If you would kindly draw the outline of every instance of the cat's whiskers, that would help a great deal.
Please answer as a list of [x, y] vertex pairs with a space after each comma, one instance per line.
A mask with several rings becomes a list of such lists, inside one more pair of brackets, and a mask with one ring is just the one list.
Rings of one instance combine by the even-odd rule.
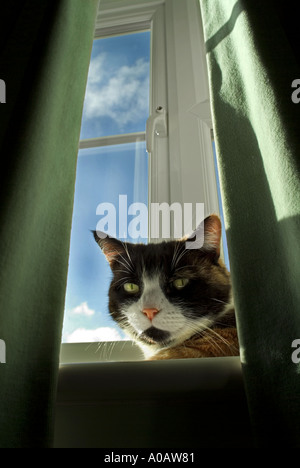
[[216, 352], [216, 355], [219, 355], [220, 353], [224, 355], [226, 354], [225, 352], [214, 338], [211, 336], [209, 334], [210, 329], [208, 329], [204, 331], [204, 336], [203, 336], [209, 343]]
[[124, 262], [122, 261], [118, 258], [115, 259], [115, 261], [124, 267], [128, 272], [132, 273], [133, 271], [129, 263], [121, 256], [121, 257], [124, 261]]
[[211, 331], [210, 325], [208, 325], [203, 328], [195, 327], [196, 326], [192, 327], [189, 328], [194, 329], [195, 333], [203, 336], [203, 338], [206, 338], [210, 343], [211, 344], [218, 347], [221, 351], [221, 349], [217, 344], [212, 338], [213, 337], [209, 336], [209, 332]]
[[224, 327], [224, 318], [226, 318], [226, 315], [223, 316], [222, 317], [221, 315], [220, 320], [218, 320], [214, 321], [214, 325], [217, 325], [215, 326], [220, 325], [222, 327]]
[[176, 256], [176, 258], [174, 262], [173, 269], [176, 269], [177, 265], [179, 262], [188, 251], [189, 250], [185, 248], [180, 252], [178, 248], [177, 250], [179, 251]]
[[129, 328], [130, 328], [130, 332], [132, 329], [138, 338], [138, 333], [136, 333], [134, 329], [131, 328], [130, 323], [129, 324], [128, 318], [125, 313], [122, 313], [120, 317], [118, 318], [118, 322], [119, 326], [125, 330]]
[[127, 244], [124, 242], [122, 242], [122, 244], [126, 253], [130, 264], [133, 269], [134, 269], [134, 265], [131, 258], [128, 248]]
[[114, 342], [110, 342], [108, 346], [109, 350], [108, 348], [108, 353], [107, 360], [109, 360], [110, 362], [114, 348], [116, 345], [116, 341], [112, 341]]
[[191, 337], [195, 334], [199, 334], [204, 331], [206, 327], [201, 326], [191, 319], [187, 319], [187, 321], [185, 325], [185, 330], [189, 330], [193, 333], [189, 336]]
[[171, 270], [173, 270], [175, 265], [177, 255], [180, 245], [181, 244], [177, 243], [173, 253], [173, 255], [171, 263]]
[[[227, 340], [217, 332], [213, 329], [208, 329], [208, 333], [210, 333], [214, 335], [214, 337], [216, 337], [225, 344], [228, 348], [232, 348], [238, 351], [238, 348], [237, 348], [230, 343], [231, 342]], [[224, 349], [224, 353], [225, 355], [225, 351]], [[215, 340], [214, 342], [216, 343]], [[212, 338], [213, 340], [213, 337]]]
[[207, 330], [204, 330], [208, 333], [210, 333], [216, 337], [221, 341], [228, 346], [229, 346], [230, 342], [223, 337], [217, 332], [212, 328], [208, 328]]
[[190, 269], [195, 269], [195, 265], [189, 264], [190, 265], [186, 265], [179, 267], [175, 268], [174, 273], [174, 274], [178, 272], [183, 269], [184, 270], [186, 270], [186, 274], [190, 277], [192, 277], [193, 273], [193, 271], [191, 272], [190, 273], [189, 269], [192, 270]]
[[130, 272], [128, 270], [124, 270], [120, 269], [118, 270], [114, 270], [115, 272], [128, 273]]
[[127, 281], [131, 279], [131, 276], [122, 276], [121, 278], [116, 281], [114, 281], [114, 283], [116, 286], [119, 282], [121, 286], [122, 285], [126, 283]]
[[226, 305], [229, 305], [230, 303], [231, 302], [226, 302], [218, 299], [216, 298], [208, 298], [210, 299], [220, 303], [222, 303]]
[[[127, 246], [126, 247], [124, 243], [122, 243], [124, 247], [124, 249], [127, 254], [128, 260], [118, 251], [118, 255], [116, 255], [115, 261], [119, 263], [124, 266], [125, 269], [132, 273], [134, 272], [134, 266], [131, 259]], [[122, 262], [120, 259], [120, 258], [123, 260]]]
[[99, 353], [99, 360], [107, 360], [107, 354], [106, 350], [107, 346], [107, 342], [105, 341], [103, 342], [98, 342], [98, 346], [95, 352], [95, 354]]
[[122, 316], [124, 317], [119, 317], [118, 322], [120, 324], [125, 325], [123, 326], [127, 325], [127, 326], [129, 325], [128, 320], [126, 316]]
[[209, 325], [201, 329], [198, 325], [194, 323], [189, 320], [187, 324], [188, 328], [193, 332], [193, 335], [199, 334], [200, 335], [202, 334], [203, 338], [205, 338], [215, 350], [218, 355], [218, 351], [222, 353], [223, 355], [227, 355], [226, 354], [225, 350], [221, 348], [221, 347], [211, 334], [213, 334], [218, 337], [219, 340], [224, 342], [228, 347], [230, 343], [222, 337], [209, 326]]

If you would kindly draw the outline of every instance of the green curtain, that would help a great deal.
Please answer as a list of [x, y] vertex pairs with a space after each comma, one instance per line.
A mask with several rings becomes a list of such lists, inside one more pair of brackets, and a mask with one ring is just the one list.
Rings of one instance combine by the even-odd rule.
[[0, 78], [6, 83], [6, 103], [0, 106], [0, 137], [1, 159], [0, 191], [1, 201], [0, 224], [0, 339], [6, 342], [6, 363], [0, 364], [0, 447], [23, 448], [51, 447], [53, 430], [53, 407], [56, 387], [67, 272], [77, 153], [84, 95], [92, 44], [98, 0], [24, 0], [20, 2], [4, 2], [1, 7], [0, 56]]
[[291, 19], [299, 17], [299, 1], [297, 7], [288, 2], [241, 0], [200, 0], [206, 45], [214, 126], [226, 220], [232, 277], [237, 315], [244, 378], [256, 447], [300, 447], [300, 366], [291, 360], [293, 339], [300, 339], [300, 106], [292, 101], [292, 81], [300, 78], [299, 55], [299, 34]]

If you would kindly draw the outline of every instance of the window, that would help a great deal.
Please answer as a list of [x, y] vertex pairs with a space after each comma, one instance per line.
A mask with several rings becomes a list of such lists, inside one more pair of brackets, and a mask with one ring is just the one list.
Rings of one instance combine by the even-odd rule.
[[96, 244], [90, 231], [95, 229], [100, 215], [104, 215], [110, 207], [116, 210], [112, 217], [112, 221], [116, 221], [115, 232], [110, 229], [110, 234], [131, 241], [147, 241], [147, 232], [141, 232], [140, 237], [132, 236], [127, 230], [128, 223], [127, 206], [137, 202], [147, 205], [148, 200], [148, 159], [145, 146], [145, 133], [146, 121], [149, 115], [150, 38], [150, 31], [145, 31], [122, 35], [94, 39], [83, 111], [80, 147], [78, 158], [68, 281], [63, 332], [63, 342], [94, 342], [122, 340], [124, 335], [110, 318], [107, 311], [107, 293], [109, 285], [108, 265]]
[[[97, 20], [83, 115], [77, 175], [71, 244], [71, 251], [61, 360], [65, 362], [118, 359], [138, 359], [143, 357], [131, 343], [125, 341], [123, 333], [109, 318], [107, 293], [110, 280], [109, 267], [94, 241], [88, 229], [94, 229], [99, 219], [97, 206], [101, 212], [104, 203], [112, 203], [117, 209], [116, 235], [120, 237], [119, 209], [120, 195], [126, 196], [127, 206], [136, 201], [147, 203], [204, 203], [206, 216], [212, 212], [222, 214], [215, 157], [211, 136], [212, 128], [204, 44], [198, 0], [151, 0], [144, 2], [137, 0], [124, 0], [116, 2], [102, 0]], [[166, 114], [166, 131], [159, 135], [146, 131], [146, 122], [155, 116], [158, 108]], [[154, 144], [149, 155], [145, 150]], [[128, 240], [135, 241], [125, 232]], [[154, 240], [148, 234], [148, 241]], [[225, 248], [224, 257], [227, 262]]]
[[84, 106], [81, 133], [81, 140], [121, 134], [130, 134], [145, 131], [146, 121], [149, 114], [149, 87], [150, 65], [150, 31], [139, 32], [94, 39]]

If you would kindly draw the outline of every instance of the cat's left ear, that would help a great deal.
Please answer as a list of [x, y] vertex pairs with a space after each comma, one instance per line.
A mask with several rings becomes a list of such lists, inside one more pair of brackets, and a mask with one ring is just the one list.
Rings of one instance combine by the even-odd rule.
[[220, 254], [220, 250], [221, 234], [222, 228], [220, 218], [214, 214], [207, 217], [196, 229], [189, 237], [186, 241], [186, 248], [191, 249], [200, 249], [205, 252], [213, 254], [215, 258], [219, 258]]
[[105, 233], [98, 231], [92, 231], [95, 240], [103, 252], [111, 267], [116, 258], [116, 257], [124, 253], [124, 247], [121, 241], [109, 236]]

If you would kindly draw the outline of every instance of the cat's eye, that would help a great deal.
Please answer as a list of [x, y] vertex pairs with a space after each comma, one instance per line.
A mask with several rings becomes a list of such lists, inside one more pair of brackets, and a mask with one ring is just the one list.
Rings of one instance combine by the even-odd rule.
[[139, 290], [139, 286], [137, 284], [131, 283], [125, 283], [123, 286], [125, 291], [129, 293], [137, 293]]
[[185, 278], [179, 278], [175, 280], [172, 283], [175, 288], [179, 290], [184, 288], [189, 282], [189, 279]]

